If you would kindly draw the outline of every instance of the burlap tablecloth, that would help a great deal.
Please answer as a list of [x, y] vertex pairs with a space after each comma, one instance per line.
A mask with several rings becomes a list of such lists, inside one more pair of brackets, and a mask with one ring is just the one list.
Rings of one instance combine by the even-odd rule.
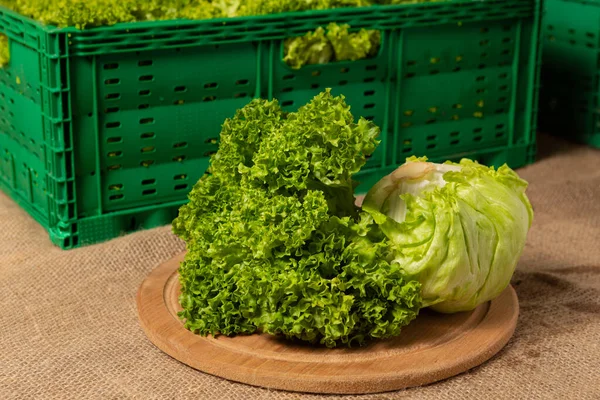
[[[148, 341], [138, 324], [135, 301], [137, 287], [155, 266], [183, 250], [185, 246], [171, 234], [168, 227], [137, 233], [102, 244], [64, 252], [52, 246], [45, 231], [5, 195], [0, 193], [0, 399], [55, 399], [78, 398], [119, 399], [295, 399], [340, 398], [336, 396], [303, 395], [263, 389], [230, 382], [194, 370], [166, 356]], [[600, 399], [600, 151], [541, 137], [539, 162], [518, 172], [531, 183], [528, 193], [536, 213], [525, 250], [513, 280], [521, 305], [521, 312], [514, 338], [496, 357], [469, 372], [436, 384], [387, 394], [347, 397], [355, 399], [433, 398], [438, 399], [495, 398]]]

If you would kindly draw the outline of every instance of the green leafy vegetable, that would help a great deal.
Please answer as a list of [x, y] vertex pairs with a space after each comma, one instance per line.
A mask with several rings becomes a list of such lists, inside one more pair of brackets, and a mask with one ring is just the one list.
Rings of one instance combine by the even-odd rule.
[[285, 53], [284, 62], [296, 69], [309, 64], [323, 64], [334, 61], [356, 60], [374, 57], [379, 49], [381, 40], [380, 31], [363, 29], [352, 34], [348, 31], [350, 26], [346, 24], [340, 25], [332, 23], [327, 26], [327, 32], [321, 26], [313, 32], [309, 32], [304, 36], [286, 39], [284, 49]]
[[[287, 12], [330, 9], [344, 7], [358, 7], [387, 4], [414, 3], [439, 0], [278, 0], [149, 0], [145, 1], [129, 0], [0, 0], [0, 5], [43, 24], [55, 26], [59, 28], [72, 27], [82, 29], [100, 26], [107, 26], [125, 22], [184, 19], [197, 20], [217, 18], [228, 18], [282, 13]], [[8, 61], [8, 51], [6, 43], [0, 41], [0, 53], [5, 56], [5, 65]]]
[[416, 3], [437, 0], [149, 0], [145, 1], [129, 0], [0, 0], [0, 4], [21, 14], [48, 25], [54, 25], [58, 27], [75, 27], [81, 29], [94, 26], [110, 25], [121, 22], [126, 22], [156, 20], [166, 20], [182, 18], [187, 19], [201, 19], [261, 15], [287, 12], [313, 10], [320, 10], [344, 7], [360, 7], [378, 4], [389, 4]]
[[506, 165], [496, 170], [469, 160], [463, 160], [459, 163], [436, 164], [412, 157], [405, 164], [376, 184], [368, 193], [363, 204], [363, 209], [371, 214], [392, 243], [394, 259], [410, 277], [418, 280], [422, 285], [423, 306], [429, 306], [441, 312], [453, 312], [470, 310], [500, 294], [508, 285], [525, 244], [527, 234], [533, 218], [533, 211], [525, 193], [528, 184]]
[[325, 64], [332, 60], [334, 55], [332, 46], [327, 37], [324, 29], [320, 27], [313, 32], [309, 32], [305, 35], [301, 37], [290, 38], [285, 41], [284, 46], [285, 55], [283, 60], [293, 68], [298, 69], [304, 65], [313, 64]]
[[347, 24], [339, 25], [332, 23], [328, 27], [327, 37], [334, 49], [335, 57], [337, 61], [362, 59], [375, 56], [379, 49], [381, 39], [379, 30], [368, 30], [362, 29], [355, 33], [349, 33], [348, 30], [351, 27]]
[[276, 101], [254, 100], [224, 123], [219, 150], [211, 160], [210, 174], [200, 179], [189, 195], [190, 202], [182, 208], [173, 224], [174, 232], [186, 241], [188, 253], [180, 268], [182, 317], [187, 328], [202, 335], [251, 333], [257, 330], [324, 344], [330, 347], [340, 344], [362, 344], [366, 338], [380, 338], [398, 335], [401, 328], [415, 318], [421, 304], [418, 283], [405, 278], [399, 265], [388, 261], [392, 258], [388, 241], [368, 214], [361, 212], [354, 204], [353, 191], [357, 184], [351, 177], [365, 164], [366, 156], [374, 151], [379, 129], [372, 123], [361, 118], [356, 124], [343, 97], [333, 97], [328, 90], [294, 113], [284, 114]]
[[10, 60], [10, 49], [9, 45], [8, 38], [6, 35], [0, 34], [0, 68], [5, 66]]

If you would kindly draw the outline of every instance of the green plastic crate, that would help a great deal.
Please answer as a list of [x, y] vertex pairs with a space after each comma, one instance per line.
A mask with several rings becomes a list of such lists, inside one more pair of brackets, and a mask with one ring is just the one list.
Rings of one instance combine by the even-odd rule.
[[[47, 228], [54, 243], [66, 249], [109, 239], [129, 231], [169, 223], [186, 200], [187, 193], [205, 171], [211, 154], [216, 151], [221, 122], [254, 97], [279, 98], [284, 108], [292, 111], [328, 86], [336, 94], [344, 94], [355, 115], [373, 119], [382, 129], [381, 144], [360, 175], [362, 192], [413, 154], [429, 156], [433, 160], [473, 158], [489, 164], [519, 167], [534, 160], [538, 65], [539, 0], [488, 0], [331, 10], [223, 20], [130, 23], [81, 31], [45, 27], [0, 8], [0, 30], [10, 38], [11, 63], [0, 71], [0, 186]], [[330, 21], [383, 31], [381, 52], [373, 59], [308, 66], [294, 71], [282, 62], [284, 39], [327, 25]]]
[[600, 106], [598, 99], [600, 88], [599, 76], [600, 68], [599, 50], [600, 46], [600, 1], [556, 0], [546, 0], [543, 24], [543, 56], [540, 105], [540, 128], [545, 131], [600, 148]]

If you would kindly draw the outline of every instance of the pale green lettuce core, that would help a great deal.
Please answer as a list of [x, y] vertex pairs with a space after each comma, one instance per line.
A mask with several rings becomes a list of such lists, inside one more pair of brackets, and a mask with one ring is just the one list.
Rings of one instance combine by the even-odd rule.
[[372, 215], [392, 243], [394, 259], [409, 276], [422, 284], [423, 307], [428, 306], [440, 312], [455, 312], [472, 310], [479, 305], [496, 297], [508, 286], [525, 244], [527, 234], [533, 220], [533, 211], [525, 192], [528, 184], [506, 165], [496, 170], [465, 159], [458, 163], [434, 164], [423, 158], [412, 157], [402, 166], [376, 184], [368, 193], [363, 203], [363, 209]]

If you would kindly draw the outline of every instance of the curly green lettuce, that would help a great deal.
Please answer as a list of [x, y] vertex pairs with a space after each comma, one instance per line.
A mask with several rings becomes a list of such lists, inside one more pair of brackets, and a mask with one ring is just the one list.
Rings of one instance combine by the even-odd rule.
[[0, 0], [0, 5], [13, 10], [25, 16], [49, 25], [60, 27], [74, 27], [81, 29], [90, 27], [112, 25], [117, 23], [156, 20], [189, 19], [205, 19], [273, 14], [298, 11], [319, 10], [347, 7], [358, 7], [371, 6], [377, 4], [390, 4], [413, 3], [438, 0], [148, 0], [144, 1], [128, 0]]
[[349, 60], [353, 61], [366, 58], [373, 57], [376, 55], [379, 49], [381, 40], [380, 32], [377, 30], [367, 30], [363, 29], [354, 33], [347, 32], [350, 27], [347, 23], [340, 25], [333, 23], [328, 25], [327, 38], [333, 47], [336, 61], [342, 61]]
[[417, 281], [407, 279], [398, 264], [390, 262], [393, 256], [388, 241], [369, 215], [360, 211], [354, 204], [353, 190], [357, 183], [351, 177], [366, 163], [366, 157], [374, 151], [379, 130], [370, 122], [361, 118], [356, 124], [343, 97], [333, 97], [327, 90], [294, 113], [284, 114], [277, 101], [254, 100], [224, 123], [218, 152], [212, 157], [210, 173], [199, 180], [189, 195], [189, 203], [182, 207], [173, 224], [174, 232], [186, 241], [188, 252], [180, 268], [182, 318], [187, 328], [201, 335], [218, 335], [248, 334], [259, 331], [329, 346], [363, 344], [368, 338], [384, 338], [398, 335], [403, 327], [415, 318], [421, 305], [420, 286]]
[[359, 7], [370, 6], [376, 4], [374, 1], [368, 0], [279, 0], [245, 0], [240, 8], [239, 15], [242, 16], [261, 15], [274, 14], [289, 12], [313, 10], [321, 10], [346, 7]]
[[334, 56], [333, 48], [327, 37], [324, 29], [320, 27], [313, 32], [309, 32], [304, 36], [287, 39], [284, 43], [284, 56], [283, 61], [294, 69], [298, 69], [305, 65], [318, 64], [326, 64], [333, 60]]

